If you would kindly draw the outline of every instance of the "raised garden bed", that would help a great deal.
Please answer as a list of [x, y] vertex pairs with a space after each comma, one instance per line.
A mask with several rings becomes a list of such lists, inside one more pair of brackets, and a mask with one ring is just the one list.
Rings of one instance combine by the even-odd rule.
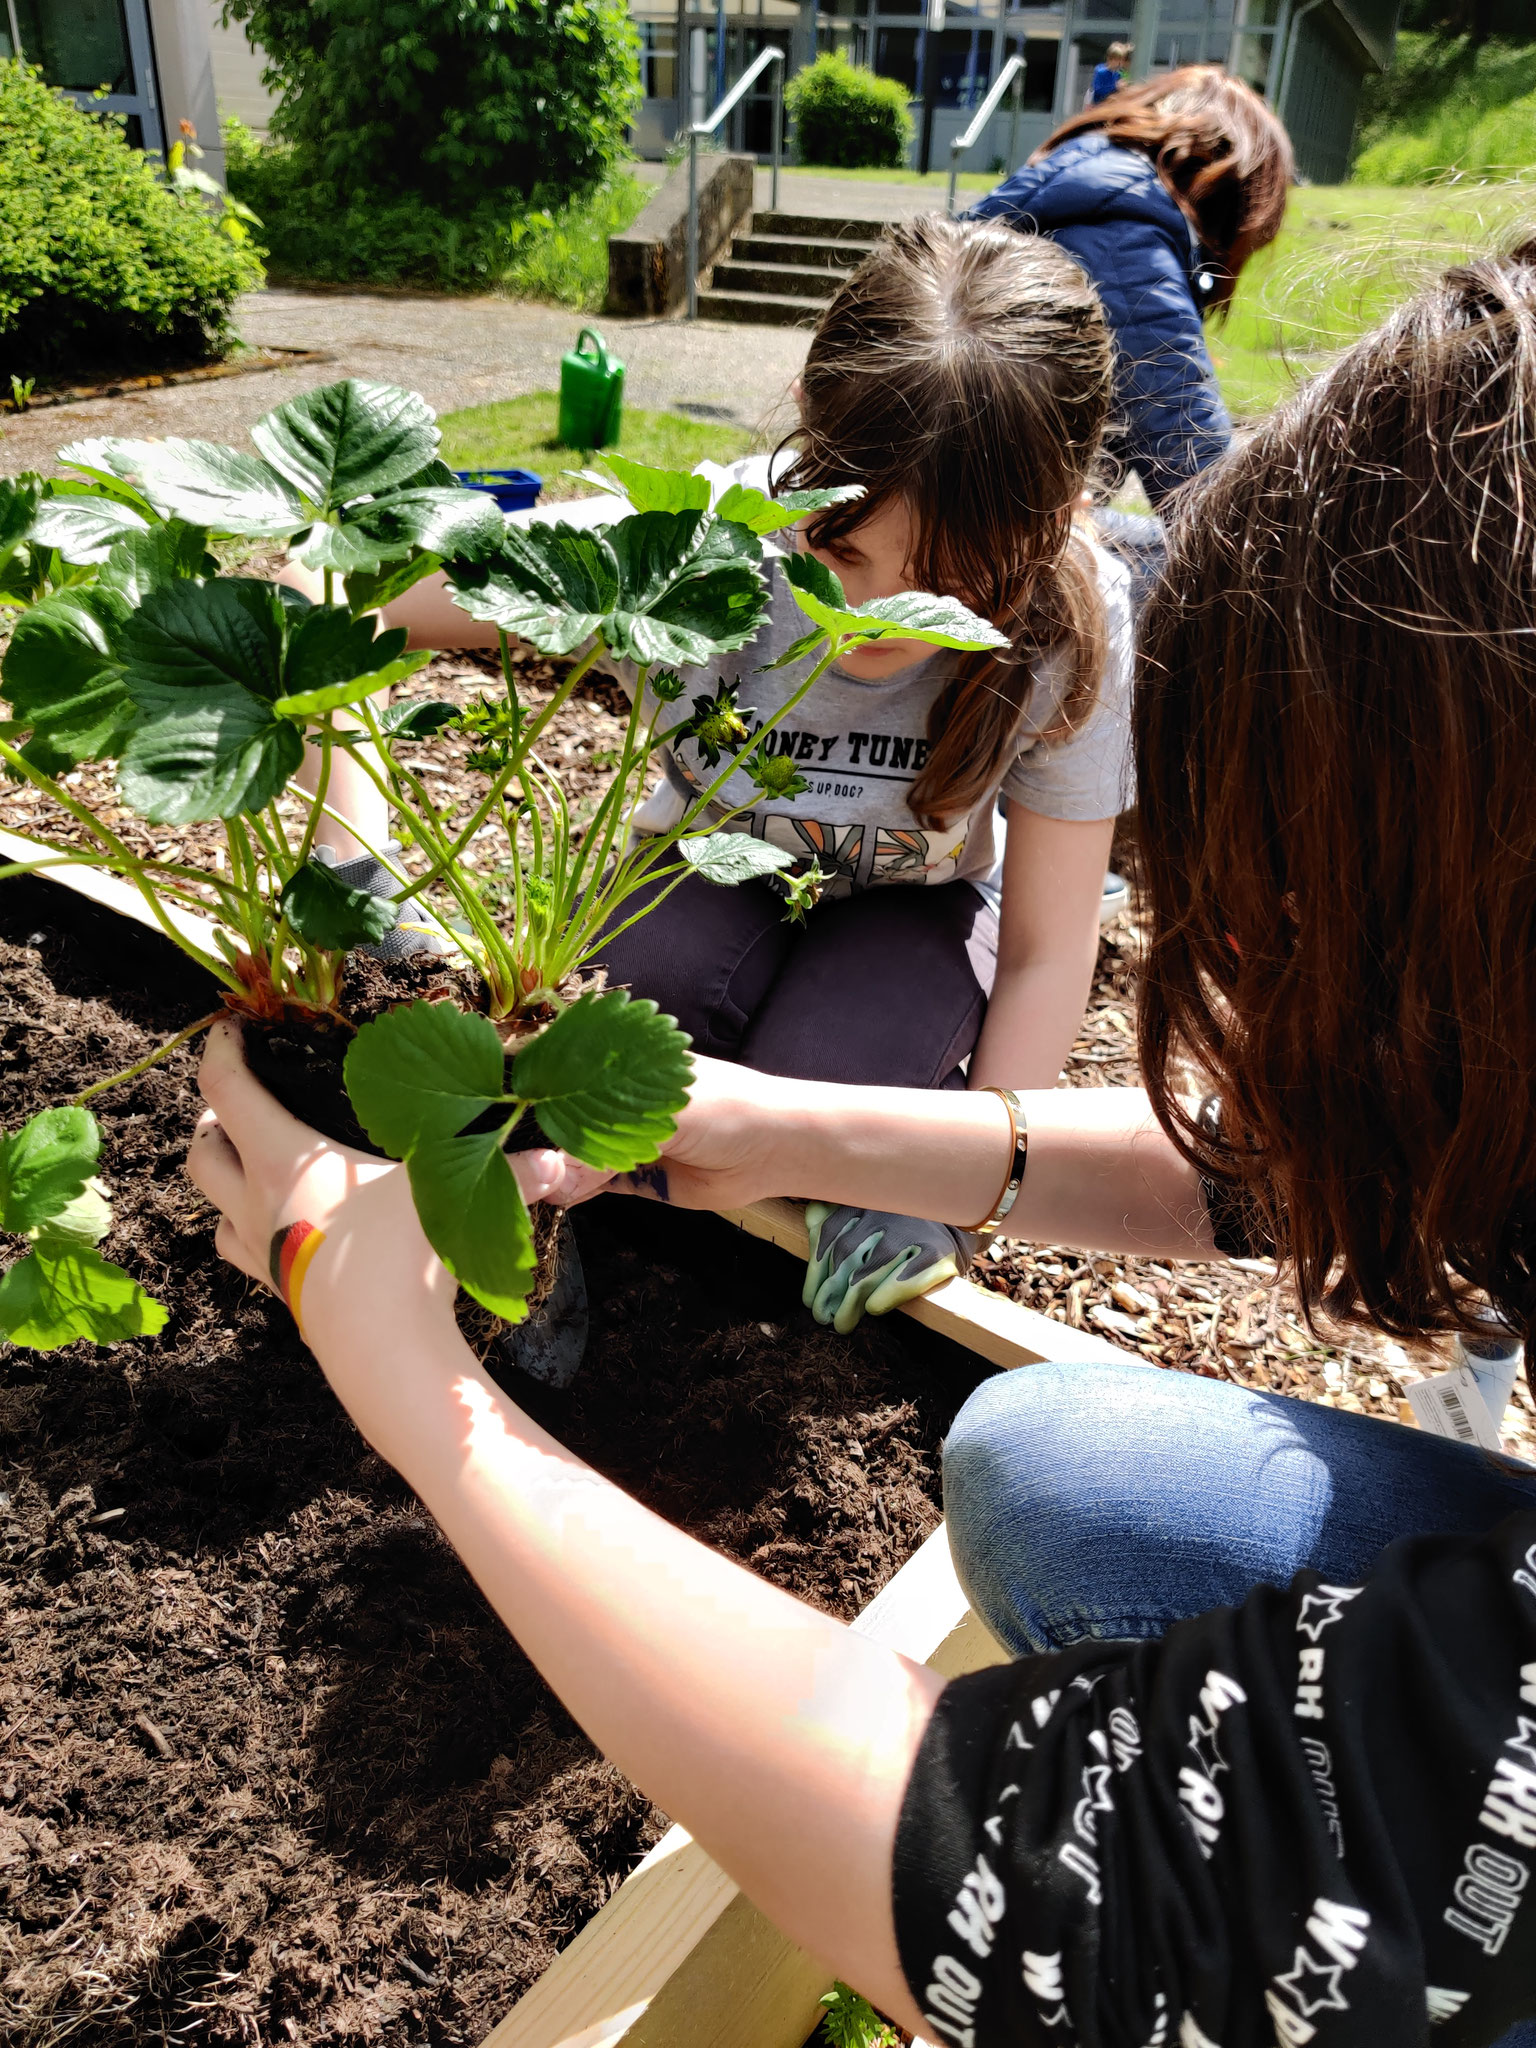
[[[480, 2042], [663, 1831], [664, 1821], [592, 1750], [517, 1651], [412, 1497], [353, 1432], [280, 1308], [216, 1259], [207, 1213], [179, 1170], [196, 1107], [187, 1052], [99, 1102], [118, 1220], [108, 1252], [131, 1260], [173, 1315], [159, 1340], [0, 1359], [0, 1580], [7, 1609], [0, 1666], [0, 1885], [8, 1928], [0, 2033], [21, 2048], [53, 2041]], [[727, 1225], [612, 1198], [578, 1218], [595, 1313], [590, 1358], [569, 1395], [520, 1384], [518, 1397], [582, 1454], [672, 1518], [831, 1611], [852, 1617], [937, 1524], [937, 1449], [945, 1424], [987, 1365], [903, 1318], [836, 1339], [799, 1311], [787, 1261]], [[202, 999], [189, 968], [161, 941], [48, 882], [13, 882], [0, 892], [1, 1055], [9, 1120], [64, 1097], [169, 1035]]]

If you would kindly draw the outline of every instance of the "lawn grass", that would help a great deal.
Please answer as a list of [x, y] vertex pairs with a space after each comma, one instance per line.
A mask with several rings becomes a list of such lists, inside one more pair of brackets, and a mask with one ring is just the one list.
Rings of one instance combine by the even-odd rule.
[[[589, 495], [593, 488], [562, 472], [587, 466], [582, 453], [556, 442], [558, 403], [556, 393], [543, 392], [448, 413], [440, 418], [442, 458], [457, 469], [525, 467], [545, 477], [544, 497], [554, 499]], [[625, 406], [618, 452], [657, 467], [688, 469], [706, 459], [721, 463], [733, 462], [750, 451], [754, 437], [745, 429], [725, 424], [697, 421], [682, 415]]]
[[1207, 339], [1228, 406], [1238, 419], [1262, 414], [1436, 272], [1473, 253], [1509, 245], [1523, 225], [1536, 221], [1536, 189], [1509, 182], [1455, 185], [1302, 187], [1291, 194], [1284, 233], [1245, 268], [1229, 321], [1207, 326]]
[[1393, 185], [1434, 183], [1450, 173], [1483, 178], [1527, 177], [1536, 163], [1536, 39], [1520, 41], [1403, 33], [1390, 72], [1367, 82], [1354, 174], [1364, 182]]

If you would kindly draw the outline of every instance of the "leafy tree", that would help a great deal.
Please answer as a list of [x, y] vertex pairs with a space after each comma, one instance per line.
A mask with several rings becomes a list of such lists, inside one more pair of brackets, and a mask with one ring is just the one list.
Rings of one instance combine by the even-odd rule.
[[418, 194], [449, 216], [472, 218], [496, 195], [541, 193], [557, 200], [596, 185], [625, 153], [625, 132], [638, 95], [638, 41], [624, 0], [226, 0], [225, 17], [240, 21], [267, 57], [266, 81], [281, 94], [272, 132], [292, 145], [303, 173], [342, 198]]
[[0, 381], [73, 368], [121, 369], [203, 358], [221, 349], [235, 297], [262, 282], [262, 267], [254, 254], [220, 231], [198, 193], [171, 190], [142, 152], [130, 148], [116, 119], [84, 112], [21, 62], [0, 62]]

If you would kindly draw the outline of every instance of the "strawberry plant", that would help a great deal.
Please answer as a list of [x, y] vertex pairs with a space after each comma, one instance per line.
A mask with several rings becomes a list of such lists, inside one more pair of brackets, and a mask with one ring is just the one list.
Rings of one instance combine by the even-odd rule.
[[84, 1338], [102, 1345], [159, 1332], [167, 1315], [123, 1269], [102, 1258], [96, 1248], [110, 1227], [111, 1213], [106, 1191], [96, 1175], [101, 1136], [94, 1116], [81, 1106], [41, 1111], [14, 1133], [0, 1135], [0, 1231], [19, 1238], [29, 1247], [0, 1277], [0, 1334], [22, 1347], [50, 1349]]
[[[491, 1310], [515, 1319], [533, 1281], [531, 1233], [503, 1146], [526, 1109], [551, 1140], [591, 1164], [625, 1170], [655, 1157], [686, 1094], [686, 1039], [649, 1004], [583, 990], [583, 974], [636, 895], [699, 873], [724, 887], [779, 872], [791, 861], [713, 810], [734, 771], [780, 795], [792, 765], [764, 754], [764, 740], [841, 652], [890, 636], [957, 648], [1002, 645], [1003, 635], [953, 601], [912, 593], [850, 608], [835, 577], [809, 555], [782, 560], [809, 629], [783, 660], [815, 656], [806, 680], [773, 721], [758, 723], [733, 682], [691, 691], [683, 671], [710, 668], [754, 639], [768, 609], [763, 539], [844, 494], [728, 490], [713, 503], [709, 480], [612, 459], [624, 499], [607, 527], [517, 526], [440, 464], [434, 415], [416, 394], [352, 380], [294, 398], [256, 423], [250, 452], [198, 441], [87, 440], [59, 451], [71, 478], [0, 483], [0, 604], [19, 613], [0, 671], [0, 765], [44, 791], [83, 828], [88, 848], [45, 846], [0, 874], [85, 863], [120, 875], [141, 893], [164, 933], [222, 983], [226, 1006], [260, 1025], [298, 1013], [337, 1021], [347, 951], [377, 942], [421, 898], [452, 928], [483, 992], [475, 1015], [438, 1002], [392, 1009], [355, 1034], [346, 1079], [360, 1123], [381, 1151], [406, 1161], [426, 1234], [463, 1285]], [[378, 609], [439, 569], [462, 610], [498, 630], [503, 688], [470, 707], [388, 693], [431, 660], [379, 623]], [[635, 665], [632, 709], [610, 785], [581, 831], [540, 742], [587, 672], [610, 656]], [[383, 846], [369, 848], [398, 885], [389, 901], [349, 885], [315, 854], [335, 761], [344, 750], [376, 787], [425, 861], [413, 878]], [[219, 865], [134, 849], [65, 779], [84, 763], [113, 763], [118, 802], [151, 825], [222, 824]], [[720, 771], [670, 831], [638, 837], [631, 829], [656, 749], [687, 731]], [[469, 735], [482, 789], [461, 812], [437, 801], [420, 770], [420, 744], [453, 729]], [[323, 600], [222, 567], [234, 543], [279, 542], [319, 577]], [[502, 828], [512, 868], [510, 914], [495, 915], [465, 853], [487, 823]], [[518, 695], [512, 637], [573, 662], [542, 708]], [[803, 914], [815, 876], [785, 882], [788, 914]], [[294, 779], [308, 752], [318, 765], [312, 794]], [[296, 829], [278, 799], [303, 805]]]

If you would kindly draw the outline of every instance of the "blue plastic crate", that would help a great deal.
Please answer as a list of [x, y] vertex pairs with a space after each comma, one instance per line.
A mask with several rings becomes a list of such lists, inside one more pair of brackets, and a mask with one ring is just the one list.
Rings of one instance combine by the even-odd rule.
[[463, 486], [489, 492], [504, 513], [530, 508], [536, 504], [542, 489], [543, 477], [527, 469], [464, 469], [454, 473]]

